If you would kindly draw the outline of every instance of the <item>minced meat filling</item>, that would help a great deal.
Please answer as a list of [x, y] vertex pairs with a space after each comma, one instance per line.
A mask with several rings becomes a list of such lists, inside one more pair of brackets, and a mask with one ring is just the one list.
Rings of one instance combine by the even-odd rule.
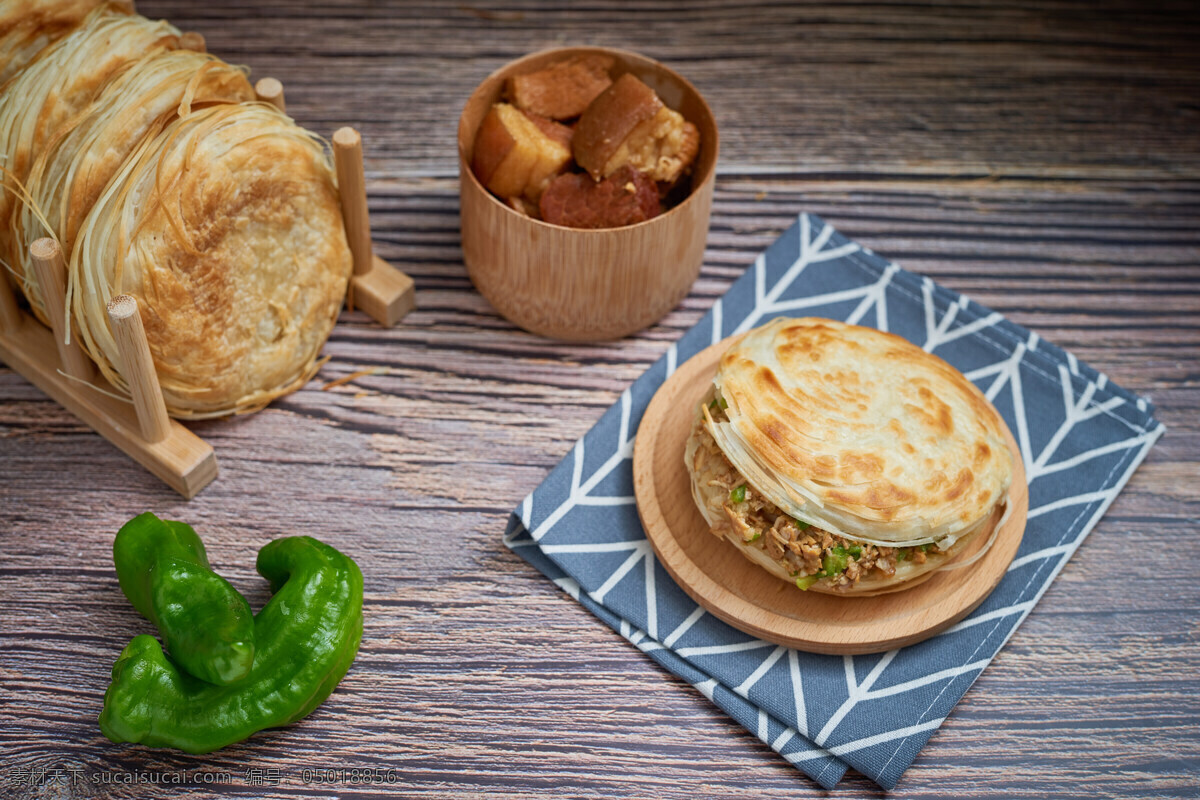
[[[806, 589], [820, 579], [826, 587], [845, 590], [874, 570], [887, 577], [894, 575], [897, 561], [911, 559], [916, 563], [924, 563], [929, 552], [940, 552], [935, 545], [899, 548], [881, 547], [844, 538], [790, 517], [751, 487], [719, 448], [706, 428], [702, 426], [699, 437], [701, 444], [721, 467], [708, 473], [708, 485], [722, 489], [728, 495], [722, 509], [734, 533], [745, 543], [756, 543], [765, 553], [785, 567], [801, 588]], [[715, 422], [724, 420], [724, 405], [715, 399], [708, 409]]]

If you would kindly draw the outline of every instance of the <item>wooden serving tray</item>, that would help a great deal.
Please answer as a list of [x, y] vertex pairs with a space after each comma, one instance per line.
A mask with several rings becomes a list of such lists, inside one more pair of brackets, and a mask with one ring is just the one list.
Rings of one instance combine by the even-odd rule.
[[[713, 535], [694, 503], [684, 459], [685, 444], [698, 406], [710, 386], [720, 358], [737, 337], [732, 337], [702, 351], [680, 367], [658, 390], [639, 425], [634, 451], [633, 472], [638, 511], [649, 540], [665, 569], [698, 604], [730, 625], [775, 644], [824, 654], [857, 654], [879, 652], [916, 643], [950, 627], [975, 609], [999, 583], [1016, 553], [1024, 531], [1028, 508], [1028, 487], [1018, 447], [1007, 427], [1003, 429], [1014, 457], [1013, 485], [1010, 494], [1011, 511], [990, 550], [976, 563], [963, 569], [939, 571], [919, 584], [894, 593], [865, 597], [844, 597], [797, 590], [749, 561], [730, 543]], [[972, 555], [988, 540], [991, 531], [981, 531], [961, 557]]]

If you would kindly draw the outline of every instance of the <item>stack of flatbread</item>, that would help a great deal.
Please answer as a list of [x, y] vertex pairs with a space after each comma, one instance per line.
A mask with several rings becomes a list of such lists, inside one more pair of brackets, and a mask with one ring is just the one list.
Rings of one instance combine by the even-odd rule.
[[77, 0], [0, 0], [0, 177], [0, 253], [9, 279], [20, 289], [34, 314], [46, 322], [44, 302], [33, 276], [28, 245], [45, 236], [59, 241], [68, 263], [66, 310], [69, 330], [115, 388], [127, 389], [106, 315], [107, 301], [122, 293], [137, 297], [168, 412], [179, 418], [200, 418], [256, 410], [307, 381], [316, 371], [318, 355], [336, 319], [352, 268], [334, 176], [323, 142], [270, 105], [256, 102], [244, 69], [184, 48], [177, 28], [136, 15], [128, 4]]

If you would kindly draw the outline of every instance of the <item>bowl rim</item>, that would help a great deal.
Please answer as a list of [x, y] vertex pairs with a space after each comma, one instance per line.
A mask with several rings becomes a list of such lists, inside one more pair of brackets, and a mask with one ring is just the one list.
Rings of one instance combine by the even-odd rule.
[[[619, 231], [627, 231], [666, 221], [678, 211], [691, 203], [706, 185], [714, 183], [716, 177], [720, 139], [716, 118], [703, 94], [686, 78], [657, 60], [631, 50], [595, 45], [547, 47], [524, 55], [499, 66], [478, 83], [468, 96], [461, 112], [456, 136], [461, 180], [468, 180], [493, 203], [518, 220], [557, 231], [568, 231], [583, 235], [601, 235]], [[462, 130], [467, 109], [483, 87], [524, 62], [558, 54], [578, 54], [587, 52], [613, 54], [629, 60], [641, 60], [664, 72], [693, 94], [711, 123], [713, 135], [712, 166], [702, 181], [692, 186], [686, 198], [665, 212], [649, 219], [633, 224], [602, 228], [578, 228], [551, 223], [522, 214], [504, 203], [481, 183], [466, 159]]]

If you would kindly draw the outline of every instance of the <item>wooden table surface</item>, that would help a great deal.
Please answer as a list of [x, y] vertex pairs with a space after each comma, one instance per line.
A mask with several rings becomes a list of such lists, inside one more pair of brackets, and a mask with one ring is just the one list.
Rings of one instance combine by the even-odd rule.
[[[312, 384], [255, 415], [194, 426], [217, 449], [221, 478], [186, 503], [11, 371], [0, 369], [0, 796], [173, 797], [180, 789], [88, 783], [187, 770], [196, 796], [217, 792], [202, 781], [233, 778], [220, 792], [250, 796], [814, 796], [821, 790], [682, 682], [665, 673], [500, 544], [507, 516], [631, 382], [698, 318], [800, 211], [816, 212], [868, 247], [1006, 314], [1155, 402], [1168, 432], [1020, 629], [943, 725], [894, 792], [902, 797], [1197, 796], [1200, 779], [1200, 417], [1200, 27], [1187, 2], [992, 2], [792, 4], [703, 2], [686, 9], [669, 2], [403, 4], [301, 0], [140, 0], [139, 10], [204, 34], [212, 52], [284, 81], [290, 113], [324, 135], [349, 122], [363, 131], [375, 243], [380, 254], [415, 277], [420, 308], [392, 331], [345, 312], [325, 350], [331, 359]], [[723, 144], [704, 271], [686, 300], [655, 327], [622, 341], [590, 346], [548, 342], [513, 328], [473, 291], [460, 258], [454, 129], [469, 90], [494, 68], [525, 52], [570, 42], [623, 46], [666, 61], [703, 91], [719, 118]], [[123, 521], [145, 509], [195, 524], [214, 562], [259, 607], [268, 593], [252, 567], [258, 547], [279, 534], [315, 534], [355, 557], [366, 575], [365, 637], [356, 663], [336, 693], [307, 720], [202, 758], [107, 743], [95, 725], [112, 661], [129, 638], [150, 629], [121, 596], [110, 559], [112, 536]], [[394, 784], [303, 784], [303, 769], [382, 768]], [[85, 777], [83, 783], [17, 788], [17, 778], [40, 767]], [[869, 780], [851, 771], [835, 795], [880, 795]], [[382, 371], [324, 391], [330, 381], [374, 367]]]

